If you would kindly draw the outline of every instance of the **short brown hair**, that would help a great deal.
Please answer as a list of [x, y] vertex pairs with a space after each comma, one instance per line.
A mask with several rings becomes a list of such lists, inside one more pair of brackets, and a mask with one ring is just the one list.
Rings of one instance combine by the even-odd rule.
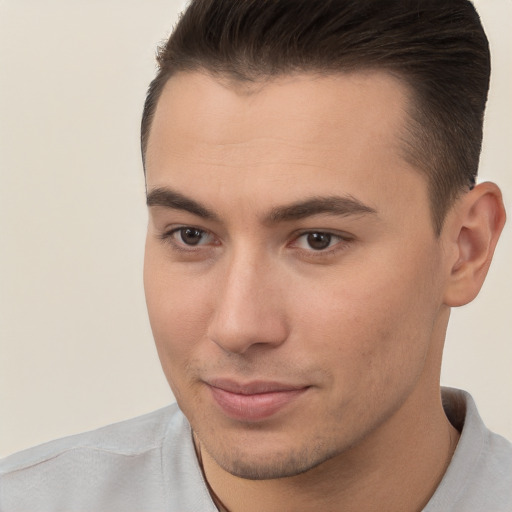
[[446, 213], [456, 197], [475, 184], [481, 148], [483, 118], [489, 85], [490, 61], [488, 42], [476, 11], [470, 0], [192, 0], [166, 43], [159, 50], [157, 58], [160, 69], [148, 89], [141, 125], [141, 146], [144, 161], [152, 120], [161, 91], [169, 78], [179, 71], [199, 71], [240, 81], [260, 81], [281, 75], [301, 72], [328, 74], [369, 69], [388, 71], [400, 77], [409, 87], [413, 98], [404, 146], [406, 158], [428, 178], [434, 228], [440, 234]]

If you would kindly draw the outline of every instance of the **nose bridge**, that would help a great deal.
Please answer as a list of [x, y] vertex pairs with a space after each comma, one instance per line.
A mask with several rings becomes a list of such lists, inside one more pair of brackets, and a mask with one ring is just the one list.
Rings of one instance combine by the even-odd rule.
[[220, 274], [219, 292], [216, 296], [216, 302], [208, 333], [210, 339], [227, 352], [243, 353], [255, 344], [279, 345], [287, 338], [286, 317], [280, 282], [276, 275], [279, 271], [278, 265], [265, 255], [265, 251], [246, 248], [239, 248], [230, 254], [223, 263], [223, 268]]

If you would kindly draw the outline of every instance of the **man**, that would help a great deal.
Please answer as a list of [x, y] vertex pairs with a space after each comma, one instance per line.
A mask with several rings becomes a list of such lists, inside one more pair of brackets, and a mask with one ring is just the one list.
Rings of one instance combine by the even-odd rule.
[[192, 2], [159, 56], [160, 71], [150, 86], [143, 115], [141, 136], [149, 215], [144, 276], [149, 315], [162, 367], [179, 405], [99, 430], [51, 443], [8, 458], [2, 464], [0, 510], [291, 511], [311, 510], [414, 511], [503, 511], [512, 509], [512, 448], [508, 442], [484, 428], [470, 396], [458, 390], [439, 390], [439, 373], [450, 308], [472, 301], [483, 284], [505, 217], [500, 191], [492, 182], [475, 185], [489, 77], [488, 44], [473, 6], [467, 1], [272, 0], [268, 1], [199, 0]]

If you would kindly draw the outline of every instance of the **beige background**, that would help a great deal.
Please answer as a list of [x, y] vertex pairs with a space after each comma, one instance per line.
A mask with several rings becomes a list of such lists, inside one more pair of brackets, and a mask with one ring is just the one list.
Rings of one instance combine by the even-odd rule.
[[[160, 370], [145, 311], [141, 273], [146, 216], [142, 173], [138, 145], [138, 129], [145, 89], [153, 74], [155, 45], [167, 36], [182, 2], [166, 0], [0, 0], [0, 456], [44, 441], [144, 413], [164, 405], [173, 399]], [[454, 312], [448, 338], [442, 383], [471, 390], [488, 425], [512, 439], [512, 345], [510, 337], [512, 308], [512, 229], [508, 224], [486, 285], [476, 303]], [[490, 37], [494, 61], [494, 70], [480, 177], [501, 183], [508, 208], [512, 212], [512, 40], [511, 36], [512, 4], [511, 0], [479, 0], [477, 4]]]

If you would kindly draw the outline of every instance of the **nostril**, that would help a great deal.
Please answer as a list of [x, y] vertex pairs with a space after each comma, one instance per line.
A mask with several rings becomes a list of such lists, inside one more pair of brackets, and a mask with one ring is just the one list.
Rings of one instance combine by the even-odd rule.
[[281, 345], [286, 339], [288, 335], [288, 330], [285, 323], [280, 315], [275, 314], [262, 319], [257, 316], [244, 315], [236, 316], [232, 314], [227, 316], [216, 315], [212, 321], [207, 332], [208, 338], [225, 352], [242, 354], [252, 347], [258, 346], [262, 347], [264, 346], [273, 347]]

